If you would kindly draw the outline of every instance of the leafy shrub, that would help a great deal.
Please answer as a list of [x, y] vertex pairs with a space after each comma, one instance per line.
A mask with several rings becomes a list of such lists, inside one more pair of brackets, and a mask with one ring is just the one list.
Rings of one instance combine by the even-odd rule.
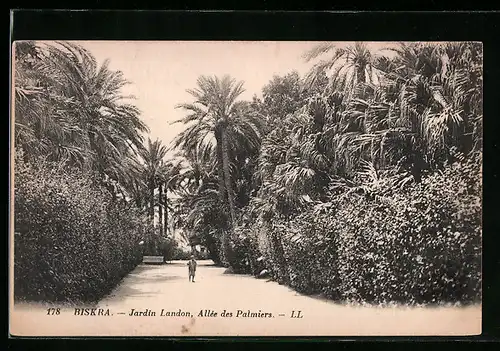
[[404, 303], [473, 302], [481, 297], [481, 188], [480, 159], [472, 159], [465, 162], [457, 162], [423, 179], [421, 183], [408, 185], [401, 190], [388, 185], [369, 196], [352, 192], [342, 198], [334, 197], [331, 202], [305, 212], [290, 221], [273, 219], [266, 235], [278, 237], [285, 256], [280, 258], [275, 247], [259, 251], [266, 256], [267, 267], [276, 280], [282, 281], [298, 291], [310, 294], [322, 294], [338, 300], [374, 303], [400, 302]]
[[210, 252], [207, 250], [202, 251], [198, 252], [197, 257], [197, 259], [202, 260], [206, 260], [210, 259]]
[[180, 247], [176, 245], [176, 246], [173, 247], [172, 255], [170, 260], [189, 260], [192, 254], [190, 249], [187, 250]]
[[178, 246], [177, 241], [170, 237], [168, 237], [163, 239], [160, 246], [161, 246], [161, 252], [164, 258], [165, 262], [173, 260]]
[[143, 255], [148, 256], [164, 256], [166, 250], [168, 245], [168, 239], [164, 238], [160, 234], [159, 228], [155, 228], [151, 222], [151, 220], [148, 220], [143, 223], [143, 239], [144, 243], [142, 246], [143, 251]]
[[211, 230], [199, 231], [201, 243], [207, 250], [207, 259], [211, 259], [216, 265], [223, 265], [223, 259], [222, 240], [220, 240], [222, 235], [221, 231], [214, 230], [210, 231]]
[[14, 291], [16, 299], [56, 301], [96, 301], [112, 290], [120, 280], [141, 262], [142, 252], [139, 242], [145, 236], [143, 218], [133, 210], [119, 207], [105, 190], [95, 185], [88, 176], [77, 170], [65, 172], [56, 164], [41, 162], [35, 166], [25, 164], [20, 156], [16, 154], [15, 173], [15, 226], [14, 246], [15, 250], [14, 277]]
[[247, 228], [240, 228], [235, 231], [239, 234], [233, 236], [232, 247], [233, 255], [231, 265], [235, 274], [259, 274], [257, 259], [260, 256], [254, 238]]
[[339, 277], [342, 284], [342, 295], [344, 299], [374, 302], [401, 301], [415, 303], [450, 301], [474, 301], [480, 297], [481, 265], [481, 195], [479, 166], [472, 161], [465, 163], [455, 163], [444, 170], [424, 179], [421, 184], [414, 184], [400, 192], [394, 191], [389, 198], [369, 201], [361, 197], [351, 196], [336, 214], [345, 221], [337, 222], [333, 228], [339, 235]]

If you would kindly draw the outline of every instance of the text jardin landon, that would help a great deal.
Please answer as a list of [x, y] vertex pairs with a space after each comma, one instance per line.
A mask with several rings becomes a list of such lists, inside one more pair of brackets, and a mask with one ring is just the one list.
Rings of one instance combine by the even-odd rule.
[[[236, 313], [230, 312], [223, 310], [220, 314], [213, 310], [204, 309], [206, 310], [200, 310], [196, 317], [232, 317], [234, 316], [240, 318], [240, 317], [247, 318], [247, 317], [254, 318], [271, 318], [273, 317], [272, 313], [265, 312], [259, 311], [253, 312], [249, 310], [245, 311], [241, 310], [236, 310]], [[162, 316], [169, 317], [192, 317], [192, 313], [184, 311], [180, 309], [177, 311], [166, 311], [162, 309], [159, 315], [161, 318]], [[157, 313], [149, 309], [141, 311], [135, 309], [131, 309], [129, 316], [140, 316], [153, 317], [157, 315]]]

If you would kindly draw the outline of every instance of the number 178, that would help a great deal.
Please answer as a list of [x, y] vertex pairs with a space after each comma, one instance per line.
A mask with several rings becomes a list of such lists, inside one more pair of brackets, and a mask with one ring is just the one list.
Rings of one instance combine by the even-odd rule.
[[47, 315], [59, 315], [60, 313], [60, 308], [48, 308], [47, 311]]

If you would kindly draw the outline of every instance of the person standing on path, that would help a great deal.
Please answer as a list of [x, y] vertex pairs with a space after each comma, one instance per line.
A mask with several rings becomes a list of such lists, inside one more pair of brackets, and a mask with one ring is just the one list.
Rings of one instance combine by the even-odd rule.
[[189, 271], [189, 281], [191, 282], [195, 282], [194, 277], [195, 279], [195, 275], [197, 263], [194, 257], [194, 255], [191, 255], [191, 259], [187, 263]]

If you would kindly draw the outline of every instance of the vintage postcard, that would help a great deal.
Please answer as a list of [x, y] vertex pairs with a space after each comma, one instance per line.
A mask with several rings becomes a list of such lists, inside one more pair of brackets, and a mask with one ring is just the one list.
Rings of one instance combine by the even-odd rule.
[[482, 268], [481, 196], [482, 192], [483, 48], [480, 42], [383, 42], [89, 41], [18, 41], [12, 44], [10, 295], [10, 335], [17, 336], [153, 336], [176, 337], [217, 336], [461, 336], [481, 334]]

